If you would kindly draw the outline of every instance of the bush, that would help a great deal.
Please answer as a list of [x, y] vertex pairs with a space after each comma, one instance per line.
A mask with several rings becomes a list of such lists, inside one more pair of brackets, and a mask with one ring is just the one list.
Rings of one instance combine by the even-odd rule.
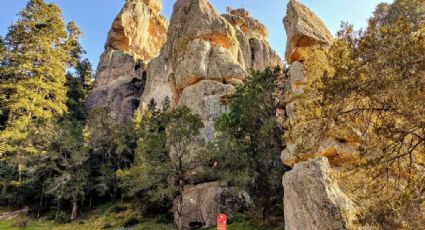
[[168, 224], [172, 222], [172, 219], [170, 215], [165, 214], [161, 214], [157, 216], [155, 220], [155, 223], [160, 224]]
[[128, 210], [128, 207], [124, 205], [115, 205], [117, 206], [113, 206], [110, 210], [110, 212], [115, 213], [123, 212], [124, 211]]

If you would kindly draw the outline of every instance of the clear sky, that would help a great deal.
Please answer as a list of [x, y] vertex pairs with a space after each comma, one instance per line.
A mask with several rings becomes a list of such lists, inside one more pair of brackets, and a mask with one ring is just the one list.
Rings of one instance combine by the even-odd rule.
[[[45, 0], [48, 2], [54, 2], [62, 9], [66, 22], [75, 21], [84, 33], [81, 42], [83, 46], [87, 51], [87, 56], [96, 68], [101, 53], [102, 53], [107, 34], [113, 20], [124, 4], [125, 0]], [[357, 29], [366, 25], [366, 21], [371, 15], [376, 5], [381, 2], [392, 2], [392, 0], [301, 0], [299, 1], [311, 8], [325, 23], [333, 34], [339, 29], [342, 20], [353, 24]], [[286, 37], [282, 23], [282, 19], [286, 12], [286, 5], [289, 0], [210, 0], [213, 6], [220, 12], [225, 12], [226, 5], [235, 8], [245, 8], [256, 18], [266, 25], [270, 32], [269, 41], [272, 47], [283, 57], [286, 43]], [[7, 29], [16, 18], [16, 14], [25, 6], [28, 0], [2, 0], [0, 11], [0, 35], [4, 36], [7, 32]], [[163, 15], [170, 18], [175, 0], [163, 0]]]

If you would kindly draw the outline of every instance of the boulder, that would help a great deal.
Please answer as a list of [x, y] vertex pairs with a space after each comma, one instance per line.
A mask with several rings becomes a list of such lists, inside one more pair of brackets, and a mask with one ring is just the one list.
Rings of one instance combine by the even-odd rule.
[[358, 229], [356, 225], [356, 218], [357, 210], [353, 202], [343, 193], [333, 177], [331, 168], [327, 158], [322, 157], [311, 160], [302, 163], [296, 164], [292, 171], [285, 174], [283, 178], [284, 196], [285, 230], [297, 230], [301, 229], [306, 230], [321, 229], [319, 230], [350, 229]]
[[86, 104], [86, 108], [88, 112], [97, 107], [107, 108], [113, 118], [125, 123], [130, 120], [140, 103], [140, 98], [144, 90], [146, 81], [146, 65], [153, 57], [157, 56], [166, 38], [167, 22], [159, 13], [162, 5], [160, 0], [127, 0], [123, 8], [114, 21], [108, 36], [104, 53], [101, 55], [96, 74], [94, 86], [87, 99]]
[[304, 48], [317, 46], [318, 47], [326, 47], [332, 45], [333, 36], [319, 17], [307, 7], [295, 0], [290, 0], [287, 7], [287, 14], [283, 21], [287, 36], [286, 59], [289, 64], [295, 61], [302, 60], [301, 52]]
[[173, 205], [175, 225], [179, 226], [178, 209], [180, 208], [182, 217], [181, 222], [183, 229], [192, 229], [196, 227], [201, 228], [207, 228], [216, 225], [216, 218], [218, 214], [223, 213], [230, 215], [233, 213], [244, 210], [252, 204], [252, 202], [248, 194], [243, 191], [239, 191], [234, 188], [224, 187], [215, 182], [207, 183], [186, 187], [183, 192], [183, 201], [180, 205], [180, 197], [176, 198]]

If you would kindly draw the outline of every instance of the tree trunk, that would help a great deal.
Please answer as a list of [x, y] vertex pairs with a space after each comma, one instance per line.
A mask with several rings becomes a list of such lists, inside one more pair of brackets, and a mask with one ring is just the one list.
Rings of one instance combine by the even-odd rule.
[[73, 195], [72, 202], [72, 206], [71, 221], [75, 221], [77, 219], [78, 207], [78, 202], [77, 195]]
[[179, 200], [179, 204], [177, 209], [178, 215], [178, 221], [179, 225], [178, 228], [179, 230], [183, 230], [182, 219], [182, 213], [183, 197], [183, 182], [181, 178], [179, 181], [179, 194], [180, 192]]

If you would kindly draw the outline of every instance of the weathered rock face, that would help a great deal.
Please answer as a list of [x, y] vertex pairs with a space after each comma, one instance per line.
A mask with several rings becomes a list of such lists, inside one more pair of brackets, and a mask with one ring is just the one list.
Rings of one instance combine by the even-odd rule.
[[305, 230], [316, 229], [324, 230], [343, 229], [356, 229], [355, 225], [356, 219], [356, 209], [353, 203], [341, 190], [332, 175], [332, 171], [327, 158], [321, 157], [305, 162], [296, 165], [293, 170], [285, 174], [283, 178], [284, 196], [285, 229], [294, 230], [301, 229]]
[[162, 8], [162, 4], [161, 0], [127, 0], [125, 5], [114, 21], [110, 30], [107, 41], [105, 45], [105, 49], [121, 50], [126, 51], [138, 59], [144, 60], [146, 62], [158, 55], [160, 49], [165, 41], [165, 36], [167, 29], [167, 21], [159, 14]]
[[322, 140], [320, 146], [314, 151], [306, 153], [302, 153], [297, 150], [298, 145], [302, 145], [302, 143], [289, 143], [281, 155], [281, 159], [284, 164], [291, 167], [298, 163], [321, 156], [328, 158], [332, 166], [337, 167], [349, 165], [349, 164], [359, 157], [359, 150], [360, 144], [357, 142], [349, 142], [332, 137], [327, 138]]
[[304, 48], [318, 45], [319, 46], [329, 46], [332, 42], [332, 36], [326, 26], [319, 17], [318, 17], [307, 7], [300, 3], [296, 0], [290, 0], [287, 10], [287, 14], [283, 21], [284, 23], [288, 39], [287, 42], [286, 54], [286, 58], [289, 64], [301, 59], [300, 51]]
[[98, 83], [92, 91], [86, 101], [86, 107], [88, 112], [97, 107], [103, 107], [108, 108], [111, 116], [119, 121], [124, 122], [128, 121], [132, 117], [134, 112], [138, 107], [140, 103], [140, 97], [143, 91], [145, 80], [143, 68], [141, 67], [137, 69], [136, 66], [138, 65], [132, 56], [122, 51], [114, 50], [109, 50], [102, 55], [101, 61], [98, 67], [97, 81]]
[[[335, 168], [345, 164], [358, 154], [359, 144], [334, 137], [324, 137], [313, 132], [307, 136], [301, 136], [292, 141], [288, 142], [286, 147], [281, 156], [282, 162], [286, 165], [293, 167], [292, 171], [286, 173], [283, 179], [284, 193], [285, 228], [289, 230], [296, 229], [356, 229], [355, 225], [357, 209], [352, 201], [341, 190], [332, 174], [330, 162]], [[331, 45], [332, 37], [325, 25], [310, 9], [294, 0], [290, 0], [287, 15], [284, 19], [285, 28], [288, 36], [286, 57], [291, 66], [286, 88], [287, 94], [283, 100], [286, 104], [286, 113], [288, 121], [291, 127], [297, 127], [298, 121], [297, 104], [299, 99], [295, 96], [303, 95], [309, 82], [305, 73], [305, 57], [303, 57], [304, 51], [312, 51], [316, 49], [324, 49]], [[310, 142], [317, 143], [317, 148], [305, 152], [301, 150], [304, 145]]]
[[265, 26], [257, 20], [251, 17], [248, 11], [244, 9], [235, 9], [226, 14], [221, 15], [225, 18], [234, 26], [239, 44], [240, 48], [239, 55], [239, 61], [246, 71], [253, 70], [262, 70], [268, 67], [281, 66], [283, 65], [281, 58], [277, 54], [270, 46], [267, 41], [269, 32]]
[[153, 58], [159, 54], [160, 49], [165, 42], [166, 38], [167, 23], [163, 17], [158, 14], [162, 6], [160, 0], [127, 0], [125, 5], [113, 23], [105, 47], [105, 51], [102, 55], [97, 70], [94, 88], [87, 99], [86, 107], [89, 112], [94, 108], [99, 107], [108, 108], [111, 116], [121, 122], [125, 122], [130, 119], [140, 103], [140, 98], [143, 92], [146, 80], [145, 65]]
[[252, 201], [247, 193], [242, 191], [237, 192], [236, 189], [218, 186], [218, 183], [212, 182], [213, 183], [198, 184], [200, 185], [185, 188], [183, 194], [183, 202], [181, 206], [178, 197], [174, 202], [173, 208], [174, 212], [176, 225], [179, 226], [179, 221], [177, 209], [180, 208], [182, 216], [182, 223], [183, 229], [192, 229], [196, 227], [200, 228], [209, 227], [216, 225], [216, 218], [218, 214], [223, 213], [231, 214], [238, 211], [242, 211], [251, 205]]
[[[167, 36], [167, 41], [161, 50], [161, 54], [150, 63], [147, 72], [147, 79], [145, 91], [142, 97], [142, 103], [148, 103], [152, 98], [160, 105], [167, 97], [173, 102], [173, 106], [180, 106], [185, 105], [201, 115], [206, 126], [203, 132], [205, 139], [212, 139], [213, 129], [213, 122], [222, 112], [226, 111], [219, 98], [233, 90], [234, 86], [242, 83], [251, 69], [263, 69], [270, 66], [283, 65], [281, 59], [270, 47], [267, 42], [267, 31], [264, 26], [254, 19], [253, 20], [245, 10], [236, 10], [227, 15], [220, 16], [207, 0], [178, 0], [175, 4]], [[236, 18], [241, 19], [236, 23]]]
[[234, 92], [235, 88], [230, 84], [223, 84], [219, 82], [215, 81], [208, 80], [204, 80], [192, 86], [185, 88], [179, 101], [179, 105], [185, 105], [191, 109], [195, 113], [200, 114], [202, 119], [204, 122], [206, 127], [203, 131], [202, 135], [208, 139], [212, 139], [213, 135], [212, 131], [214, 126], [214, 122], [222, 113], [226, 112], [225, 108], [222, 105], [221, 100], [222, 96], [228, 95]]

